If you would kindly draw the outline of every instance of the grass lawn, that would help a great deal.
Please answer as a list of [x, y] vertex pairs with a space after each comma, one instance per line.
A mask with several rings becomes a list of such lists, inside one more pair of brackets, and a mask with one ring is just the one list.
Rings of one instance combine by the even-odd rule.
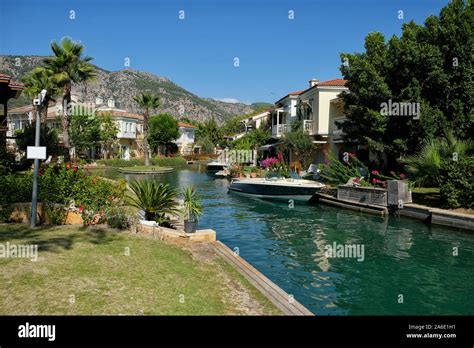
[[222, 259], [215, 257], [198, 261], [189, 250], [165, 242], [102, 228], [85, 228], [73, 226], [46, 227], [33, 230], [22, 224], [0, 224], [0, 244], [39, 244], [39, 256], [36, 262], [29, 259], [9, 258], [0, 258], [0, 315], [175, 315], [280, 314], [279, 310]]
[[138, 165], [140, 166], [127, 167], [123, 167], [119, 168], [120, 171], [129, 172], [148, 172], [153, 173], [158, 172], [156, 173], [163, 172], [169, 172], [175, 170], [171, 167], [164, 167], [152, 165], [148, 166], [142, 165]]

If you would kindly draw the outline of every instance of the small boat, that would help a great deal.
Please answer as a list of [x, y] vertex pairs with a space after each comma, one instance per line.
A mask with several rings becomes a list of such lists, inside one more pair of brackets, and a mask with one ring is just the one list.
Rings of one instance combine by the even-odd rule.
[[315, 193], [322, 189], [325, 185], [319, 182], [311, 180], [300, 179], [270, 178], [272, 179], [262, 178], [247, 178], [243, 179], [233, 179], [228, 189], [231, 192], [255, 197], [265, 199], [290, 200], [307, 202], [312, 198]]
[[227, 169], [227, 164], [215, 161], [208, 163], [206, 169], [207, 167], [207, 172], [211, 173], [215, 173]]
[[230, 175], [230, 171], [228, 169], [224, 169], [224, 170], [219, 171], [214, 174], [215, 176], [220, 177], [229, 177]]

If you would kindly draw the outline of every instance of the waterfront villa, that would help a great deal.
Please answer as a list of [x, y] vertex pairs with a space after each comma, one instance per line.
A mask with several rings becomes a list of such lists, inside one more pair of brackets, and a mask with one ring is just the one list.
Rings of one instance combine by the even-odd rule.
[[191, 124], [183, 122], [178, 122], [179, 132], [179, 136], [174, 142], [178, 147], [178, 152], [183, 155], [189, 155], [199, 151], [199, 146], [195, 146], [195, 134], [197, 127]]
[[[112, 148], [113, 152], [117, 153], [121, 159], [129, 160], [130, 158], [143, 156], [143, 116], [126, 110], [117, 108], [114, 99], [109, 99], [105, 102], [102, 97], [97, 97], [92, 105], [80, 102], [77, 96], [72, 95], [72, 104], [93, 108], [96, 114], [101, 115], [110, 114], [115, 121], [118, 127], [118, 132], [116, 136], [116, 141]], [[20, 107], [14, 108], [8, 111], [7, 128], [8, 146], [15, 148], [16, 144], [14, 137], [17, 131], [23, 129], [34, 120], [34, 110], [32, 104]], [[178, 122], [180, 137], [175, 142], [181, 154], [191, 154], [199, 148], [195, 146], [195, 132], [197, 127], [187, 123], [182, 122]], [[49, 128], [62, 130], [61, 117], [61, 104], [51, 102], [48, 108], [47, 125]], [[97, 154], [104, 154], [104, 150], [99, 147], [91, 150], [90, 157], [95, 158]], [[62, 131], [58, 132], [60, 144], [62, 140]]]
[[275, 109], [271, 114], [271, 130], [272, 138], [276, 141], [282, 137], [287, 132], [291, 130], [291, 124], [296, 121], [300, 121], [305, 132], [314, 138], [313, 142], [320, 145], [314, 163], [323, 163], [325, 159], [325, 152], [332, 152], [335, 156], [339, 156], [344, 151], [348, 151], [349, 144], [344, 144], [342, 137], [342, 131], [338, 129], [336, 122], [341, 122], [345, 118], [342, 101], [339, 95], [344, 91], [348, 91], [345, 80], [339, 78], [322, 82], [312, 78], [307, 89], [292, 92], [281, 98], [275, 102]]

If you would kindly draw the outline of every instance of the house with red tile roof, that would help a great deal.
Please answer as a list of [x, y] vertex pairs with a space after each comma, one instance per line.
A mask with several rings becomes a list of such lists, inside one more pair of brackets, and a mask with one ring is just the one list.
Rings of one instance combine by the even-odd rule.
[[337, 123], [342, 122], [345, 118], [340, 96], [341, 92], [348, 92], [347, 81], [340, 78], [320, 82], [316, 79], [310, 79], [308, 88], [289, 93], [275, 102], [275, 109], [271, 117], [272, 138], [276, 140], [282, 138], [286, 132], [290, 132], [292, 123], [297, 121], [301, 122], [304, 131], [314, 138], [313, 142], [318, 145], [318, 151], [315, 159], [315, 163], [323, 163], [326, 157], [325, 153], [329, 151], [338, 157], [345, 147], [342, 137], [342, 131], [338, 129]]

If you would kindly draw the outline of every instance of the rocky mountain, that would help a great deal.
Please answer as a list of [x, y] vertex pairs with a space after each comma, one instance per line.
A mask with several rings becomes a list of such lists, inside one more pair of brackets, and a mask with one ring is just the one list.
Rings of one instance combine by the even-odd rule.
[[[259, 103], [248, 105], [241, 103], [229, 103], [207, 98], [202, 98], [193, 94], [166, 78], [149, 73], [130, 69], [126, 69], [118, 71], [108, 71], [96, 66], [98, 76], [96, 80], [85, 85], [73, 85], [73, 93], [85, 102], [94, 102], [96, 97], [102, 97], [104, 101], [113, 97], [116, 107], [135, 112], [139, 111], [133, 99], [134, 96], [144, 91], [148, 90], [159, 95], [161, 100], [161, 108], [156, 112], [168, 112], [177, 118], [184, 117], [201, 122], [214, 117], [220, 124], [230, 117], [253, 112]], [[0, 56], [0, 72], [12, 75], [16, 81], [20, 81], [23, 76], [35, 67], [40, 64], [44, 57], [38, 56]], [[25, 105], [31, 102], [23, 93], [19, 99], [10, 101], [10, 106], [18, 106]]]

